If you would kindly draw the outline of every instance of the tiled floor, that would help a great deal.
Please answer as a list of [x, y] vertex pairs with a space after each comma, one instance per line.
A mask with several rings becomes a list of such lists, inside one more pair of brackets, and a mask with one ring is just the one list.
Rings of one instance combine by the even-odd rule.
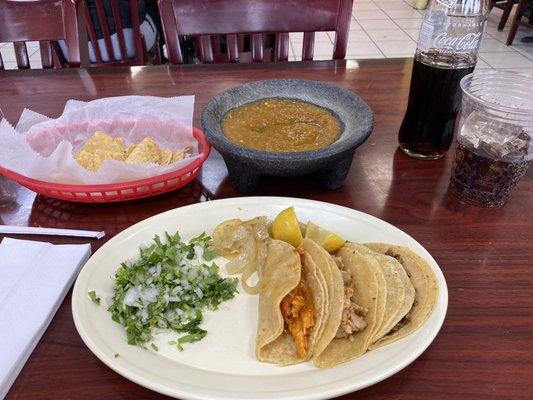
[[[355, 0], [346, 54], [347, 59], [412, 57], [415, 51], [418, 33], [423, 17], [423, 11], [414, 10], [407, 0]], [[494, 68], [499, 69], [520, 69], [533, 73], [533, 44], [526, 44], [519, 42], [523, 36], [533, 36], [533, 31], [525, 28], [520, 28], [515, 39], [514, 45], [509, 47], [505, 45], [511, 17], [504, 32], [498, 32], [497, 28], [502, 10], [496, 9], [491, 12], [479, 56], [478, 69]], [[333, 50], [334, 32], [322, 32], [315, 35], [315, 60], [331, 59]], [[303, 33], [290, 33], [291, 50], [290, 61], [301, 59]], [[16, 68], [15, 56], [12, 44], [0, 44], [0, 49], [6, 69]], [[28, 49], [31, 67], [36, 68], [41, 66], [38, 42], [29, 42]]]
[[[419, 29], [423, 18], [423, 11], [416, 11], [406, 0], [357, 0], [354, 5], [347, 50], [346, 58], [385, 58], [412, 57], [415, 52]], [[489, 19], [480, 51], [477, 69], [493, 68], [498, 69], [522, 69], [533, 74], [533, 44], [526, 44], [519, 42], [523, 36], [533, 36], [533, 30], [520, 27], [513, 46], [506, 46], [505, 41], [507, 37], [512, 16], [503, 32], [498, 32], [497, 28], [502, 11], [494, 8]], [[330, 59], [333, 49], [334, 33], [330, 31], [327, 35], [321, 34], [315, 38], [315, 59]], [[290, 39], [293, 52], [291, 60], [301, 59], [302, 34], [290, 34]]]

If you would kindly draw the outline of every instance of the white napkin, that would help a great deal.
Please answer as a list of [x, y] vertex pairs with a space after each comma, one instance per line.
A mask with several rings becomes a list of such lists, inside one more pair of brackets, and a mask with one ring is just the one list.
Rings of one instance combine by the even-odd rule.
[[53, 245], [49, 243], [4, 238], [0, 245], [0, 399], [3, 399], [52, 319], [74, 281], [79, 271], [90, 256], [90, 245]]

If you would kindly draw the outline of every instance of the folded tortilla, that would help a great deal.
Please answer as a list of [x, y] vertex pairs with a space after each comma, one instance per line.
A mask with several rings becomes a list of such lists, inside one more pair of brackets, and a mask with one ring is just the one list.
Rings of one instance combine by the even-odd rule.
[[[323, 331], [322, 338], [332, 338], [322, 352], [315, 352], [313, 359], [315, 365], [322, 368], [331, 366], [357, 358], [366, 352], [377, 329], [383, 320], [384, 310], [384, 305], [383, 295], [379, 294], [385, 285], [384, 277], [378, 262], [367, 254], [358, 251], [345, 245], [338, 251], [337, 256], [341, 257], [345, 270], [350, 273], [351, 277], [355, 284], [355, 291], [352, 299], [357, 305], [367, 309], [365, 317], [366, 326], [362, 331], [354, 333], [351, 338], [335, 338], [341, 322], [331, 319], [327, 321], [326, 326]], [[344, 287], [341, 281], [341, 288], [344, 295]]]
[[414, 298], [409, 312], [384, 336], [371, 345], [369, 349], [375, 349], [394, 342], [410, 334], [419, 328], [430, 316], [436, 304], [438, 296], [438, 284], [434, 272], [425, 260], [406, 247], [380, 243], [368, 243], [364, 245], [374, 251], [381, 254], [392, 257], [398, 261], [405, 271], [414, 289]]
[[[311, 358], [325, 318], [326, 300], [326, 290], [321, 273], [310, 255], [303, 248], [300, 254], [292, 245], [278, 240], [272, 240], [268, 247], [268, 253], [262, 274], [259, 292], [258, 325], [256, 340], [256, 355], [259, 360], [283, 366], [302, 362]], [[286, 330], [283, 316], [280, 308], [282, 300], [298, 285], [302, 277], [303, 272], [307, 288], [312, 298], [315, 312], [314, 319], [314, 325], [311, 329], [308, 336], [308, 344], [306, 357], [302, 358], [298, 356], [294, 340], [290, 333]]]
[[347, 246], [369, 255], [377, 260], [382, 271], [386, 282], [386, 293], [382, 293], [386, 298], [384, 309], [384, 317], [382, 322], [373, 336], [371, 343], [375, 343], [395, 327], [406, 315], [411, 310], [414, 300], [415, 294], [415, 290], [409, 279], [407, 274], [402, 266], [395, 258], [375, 252], [363, 245], [348, 242]]

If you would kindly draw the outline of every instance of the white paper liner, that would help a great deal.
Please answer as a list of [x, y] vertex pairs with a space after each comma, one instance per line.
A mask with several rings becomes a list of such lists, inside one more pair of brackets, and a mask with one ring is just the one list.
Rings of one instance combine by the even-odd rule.
[[[27, 109], [23, 111], [15, 129], [5, 118], [0, 123], [0, 166], [30, 178], [48, 182], [85, 185], [117, 183], [153, 177], [183, 168], [191, 163], [199, 157], [196, 139], [192, 136], [192, 123], [194, 107], [194, 96], [186, 96], [167, 98], [147, 96], [120, 96], [100, 99], [88, 102], [68, 100], [60, 118], [52, 119]], [[126, 145], [140, 142], [146, 137], [150, 137], [163, 147], [176, 151], [189, 146], [193, 148], [192, 156], [174, 164], [165, 166], [154, 164], [135, 165], [115, 160], [107, 160], [97, 172], [87, 171], [75, 161], [74, 156], [96, 130], [102, 130], [114, 138], [123, 137]]]

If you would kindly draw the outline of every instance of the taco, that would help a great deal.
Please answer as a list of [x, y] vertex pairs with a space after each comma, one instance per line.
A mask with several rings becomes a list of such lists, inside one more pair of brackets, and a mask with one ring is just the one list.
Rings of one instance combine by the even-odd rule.
[[415, 290], [407, 274], [401, 264], [393, 257], [372, 251], [367, 247], [363, 245], [353, 243], [349, 243], [345, 246], [356, 250], [374, 258], [379, 264], [384, 276], [386, 284], [385, 293], [382, 293], [386, 298], [384, 305], [383, 312], [384, 316], [382, 322], [375, 332], [370, 343], [375, 343], [393, 329], [407, 314], [411, 310], [415, 296]]
[[277, 240], [273, 240], [269, 243], [267, 256], [261, 276], [259, 291], [258, 326], [256, 341], [256, 356], [261, 361], [282, 365], [289, 365], [308, 360], [312, 355], [324, 322], [327, 294], [323, 276], [310, 255], [303, 248], [298, 251], [290, 244]]
[[375, 243], [369, 243], [364, 245], [375, 252], [394, 258], [402, 267], [406, 273], [414, 289], [414, 298], [410, 310], [390, 329], [388, 333], [371, 345], [369, 349], [374, 349], [394, 342], [410, 334], [419, 328], [430, 316], [436, 304], [438, 293], [438, 284], [434, 272], [425, 260], [406, 247], [387, 244]]
[[[332, 274], [340, 273], [341, 283], [336, 283], [334, 288], [328, 287], [332, 291], [340, 291], [342, 295], [342, 301], [340, 305], [340, 318], [328, 318], [313, 357], [313, 361], [317, 367], [329, 367], [359, 357], [366, 352], [373, 338], [383, 321], [386, 297], [384, 293], [386, 286], [385, 278], [378, 262], [371, 256], [345, 245], [338, 252], [335, 258], [328, 255], [334, 262], [332, 270]], [[333, 307], [339, 307], [338, 303]]]

